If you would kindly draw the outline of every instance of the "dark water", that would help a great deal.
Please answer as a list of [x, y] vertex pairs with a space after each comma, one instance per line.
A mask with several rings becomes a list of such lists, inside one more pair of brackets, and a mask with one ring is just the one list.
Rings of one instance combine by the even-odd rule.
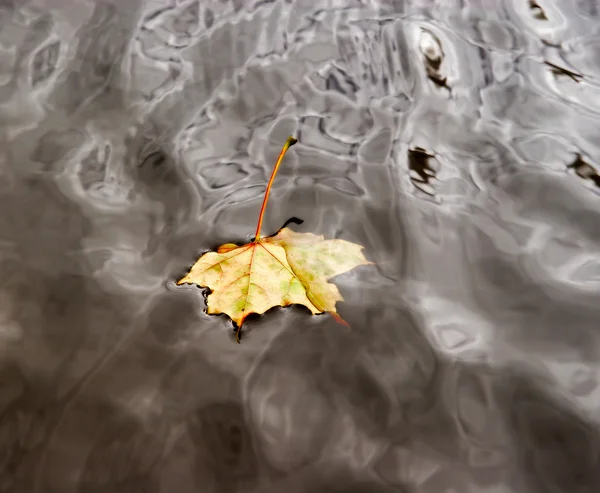
[[[146, 0], [4, 0], [0, 2], [0, 484], [1, 493], [132, 493], [245, 492], [592, 493], [600, 491], [600, 303], [600, 224], [597, 165], [600, 158], [600, 6], [596, 0], [406, 0], [188, 1]], [[347, 302], [338, 307], [352, 330], [299, 308], [276, 310], [252, 322], [241, 345], [234, 343], [228, 321], [205, 315], [201, 290], [174, 284], [201, 252], [226, 242], [243, 242], [253, 235], [265, 183], [281, 146], [289, 133], [298, 137], [276, 180], [262, 231], [269, 235], [294, 215], [305, 222], [293, 228], [362, 243], [377, 267], [361, 267], [335, 280]]]

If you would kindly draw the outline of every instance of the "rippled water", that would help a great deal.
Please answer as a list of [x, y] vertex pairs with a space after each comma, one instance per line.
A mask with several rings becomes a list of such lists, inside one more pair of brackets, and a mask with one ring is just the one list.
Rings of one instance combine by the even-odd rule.
[[[148, 0], [4, 0], [0, 2], [0, 356], [0, 493], [245, 492], [591, 493], [600, 491], [599, 198], [600, 116], [600, 6], [596, 0], [406, 0], [187, 1]], [[225, 242], [244, 242], [253, 235], [262, 195], [276, 155], [289, 133], [299, 137], [277, 176], [262, 230], [270, 235], [292, 216], [305, 222], [292, 227], [362, 244], [376, 267], [361, 267], [335, 279], [346, 301], [338, 307], [352, 330], [299, 308], [275, 310], [251, 322], [242, 345], [235, 344], [227, 319], [205, 315], [201, 289], [174, 284], [202, 252]]]

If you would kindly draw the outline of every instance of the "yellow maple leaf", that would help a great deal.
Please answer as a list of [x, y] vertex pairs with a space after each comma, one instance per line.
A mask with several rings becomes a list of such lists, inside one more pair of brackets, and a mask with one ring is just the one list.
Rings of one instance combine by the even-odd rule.
[[243, 322], [251, 313], [260, 314], [275, 306], [304, 305], [314, 314], [329, 312], [340, 322], [347, 325], [336, 312], [335, 304], [343, 299], [336, 286], [328, 282], [330, 278], [361, 265], [371, 264], [363, 255], [361, 246], [341, 239], [325, 240], [323, 236], [310, 233], [298, 233], [284, 227], [276, 235], [262, 238], [260, 232], [265, 209], [273, 179], [288, 148], [297, 143], [296, 139], [290, 136], [283, 147], [273, 171], [265, 193], [254, 240], [246, 245], [224, 244], [215, 252], [208, 252], [201, 256], [186, 276], [179, 280], [177, 284], [190, 283], [209, 288], [211, 292], [207, 298], [207, 313], [212, 314], [227, 314], [237, 326], [236, 335], [239, 343]]

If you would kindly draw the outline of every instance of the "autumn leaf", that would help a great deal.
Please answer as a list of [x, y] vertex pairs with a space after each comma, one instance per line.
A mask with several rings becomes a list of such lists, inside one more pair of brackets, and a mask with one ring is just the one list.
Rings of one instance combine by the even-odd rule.
[[237, 326], [236, 336], [239, 343], [243, 322], [251, 314], [261, 314], [273, 307], [297, 304], [306, 306], [314, 314], [330, 312], [338, 322], [348, 325], [336, 312], [336, 303], [343, 300], [335, 284], [329, 283], [328, 279], [361, 265], [371, 264], [363, 255], [362, 246], [340, 239], [326, 240], [323, 236], [310, 233], [298, 233], [285, 227], [271, 237], [259, 237], [262, 221], [272, 182], [288, 148], [298, 141], [290, 136], [283, 147], [273, 171], [265, 193], [254, 240], [246, 245], [224, 244], [215, 252], [208, 252], [200, 257], [186, 276], [179, 280], [177, 284], [194, 284], [212, 290], [207, 299], [207, 314], [227, 314]]

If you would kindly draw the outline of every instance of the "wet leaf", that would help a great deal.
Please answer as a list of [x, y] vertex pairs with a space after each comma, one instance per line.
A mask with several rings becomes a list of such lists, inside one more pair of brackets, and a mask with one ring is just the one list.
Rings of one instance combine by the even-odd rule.
[[243, 322], [251, 314], [261, 314], [273, 307], [296, 304], [305, 306], [314, 314], [329, 312], [340, 322], [347, 325], [336, 312], [336, 303], [343, 300], [336, 286], [328, 280], [357, 266], [371, 264], [363, 255], [362, 246], [340, 239], [326, 240], [323, 236], [310, 233], [298, 233], [284, 226], [275, 236], [260, 238], [260, 228], [272, 181], [286, 151], [296, 140], [290, 137], [282, 150], [266, 190], [255, 239], [246, 245], [224, 244], [215, 252], [208, 252], [201, 256], [186, 276], [179, 280], [178, 284], [188, 283], [211, 289], [207, 299], [207, 313], [212, 314], [227, 314], [237, 326], [238, 343]]
[[227, 244], [220, 247], [217, 252], [209, 252], [203, 255], [179, 283], [193, 283], [213, 290], [207, 298], [208, 314], [227, 314], [239, 327], [250, 313], [262, 314], [272, 307], [300, 304], [310, 309], [313, 314], [328, 312], [337, 315], [335, 307], [337, 301], [344, 301], [335, 284], [327, 282], [330, 278], [359, 266], [369, 264], [362, 253], [362, 247], [341, 239], [325, 240], [323, 236], [306, 233], [298, 233], [284, 227], [275, 236], [261, 239], [242, 246]]

